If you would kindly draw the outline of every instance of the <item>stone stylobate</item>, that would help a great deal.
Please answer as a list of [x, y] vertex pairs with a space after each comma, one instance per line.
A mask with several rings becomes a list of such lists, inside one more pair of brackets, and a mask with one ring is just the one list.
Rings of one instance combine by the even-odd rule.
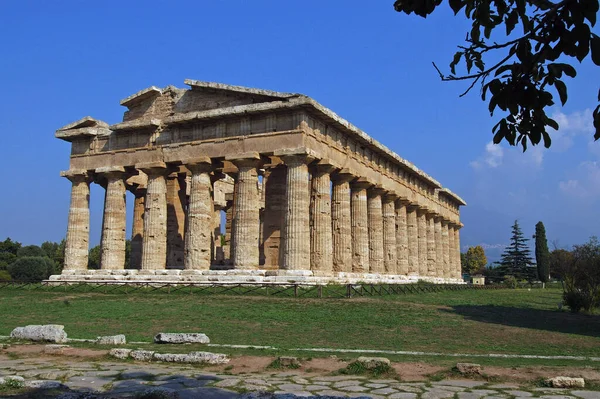
[[[55, 136], [71, 143], [70, 169], [61, 174], [71, 180], [71, 196], [65, 252], [65, 267], [61, 276], [52, 276], [50, 281], [126, 281], [211, 282], [215, 281], [345, 283], [363, 282], [410, 283], [421, 279], [439, 283], [460, 283], [460, 207], [466, 203], [440, 183], [316, 101], [303, 95], [190, 80], [185, 81], [189, 89], [149, 87], [121, 101], [127, 109], [122, 122], [111, 125], [87, 116], [58, 130]], [[101, 244], [101, 270], [86, 270], [89, 245], [89, 184], [93, 181], [106, 188]], [[125, 269], [126, 191], [133, 193], [132, 239], [129, 269]]]

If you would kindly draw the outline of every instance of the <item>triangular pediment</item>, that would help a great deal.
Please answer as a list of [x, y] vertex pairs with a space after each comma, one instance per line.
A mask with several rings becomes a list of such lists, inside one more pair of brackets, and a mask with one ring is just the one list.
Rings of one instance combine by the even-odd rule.
[[109, 126], [106, 122], [92, 118], [91, 116], [87, 116], [76, 121], [66, 125], [59, 129], [55, 133], [55, 137], [67, 141], [71, 141], [76, 138], [102, 135], [110, 133]]
[[87, 116], [76, 121], [66, 125], [58, 129], [58, 131], [63, 131], [76, 129], [90, 127], [99, 127], [108, 128], [108, 124], [105, 122], [91, 117], [91, 116]]

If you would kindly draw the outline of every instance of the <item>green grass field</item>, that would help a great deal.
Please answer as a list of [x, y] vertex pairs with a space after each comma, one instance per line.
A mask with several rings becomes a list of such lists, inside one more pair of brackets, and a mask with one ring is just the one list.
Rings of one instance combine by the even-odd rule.
[[559, 289], [473, 290], [348, 299], [310, 299], [255, 296], [201, 295], [185, 293], [145, 292], [111, 294], [79, 292], [43, 291], [3, 288], [0, 292], [0, 335], [8, 335], [14, 327], [30, 324], [63, 324], [70, 338], [94, 338], [99, 335], [126, 334], [129, 341], [149, 341], [157, 332], [204, 332], [217, 344], [269, 345], [281, 348], [328, 348], [390, 350], [483, 354], [488, 353], [550, 355], [572, 355], [600, 357], [600, 315], [575, 315], [558, 308], [562, 293]]

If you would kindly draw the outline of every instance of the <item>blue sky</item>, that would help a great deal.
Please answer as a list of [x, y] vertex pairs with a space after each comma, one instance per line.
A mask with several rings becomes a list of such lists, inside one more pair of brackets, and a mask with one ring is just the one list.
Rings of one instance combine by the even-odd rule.
[[[462, 196], [470, 204], [461, 211], [465, 227], [461, 232], [463, 245], [487, 244], [493, 247], [507, 243], [513, 220], [519, 219], [526, 234], [531, 235], [538, 220], [545, 222], [549, 240], [564, 246], [583, 241], [598, 231], [600, 188], [600, 143], [592, 143], [591, 116], [600, 84], [600, 70], [587, 61], [578, 67], [579, 76], [569, 82], [569, 104], [552, 111], [563, 127], [554, 134], [553, 150], [537, 148], [522, 154], [519, 148], [489, 145], [494, 122], [476, 91], [464, 98], [457, 97], [466, 87], [459, 83], [441, 83], [430, 62], [446, 67], [469, 27], [463, 18], [454, 18], [446, 5], [427, 20], [394, 12], [392, 0], [372, 2], [354, 1], [279, 1], [275, 0], [94, 2], [60, 1], [52, 2], [33, 1], [3, 2], [0, 6], [0, 74], [5, 93], [0, 99], [1, 161], [0, 240], [7, 236], [30, 245], [47, 240], [58, 241], [65, 235], [71, 183], [59, 176], [59, 171], [68, 168], [69, 144], [54, 138], [55, 129], [89, 114], [112, 124], [121, 120], [124, 109], [118, 101], [150, 85], [184, 87], [183, 80], [189, 78], [307, 94], [339, 114]], [[99, 241], [103, 189], [92, 187], [92, 245]]]

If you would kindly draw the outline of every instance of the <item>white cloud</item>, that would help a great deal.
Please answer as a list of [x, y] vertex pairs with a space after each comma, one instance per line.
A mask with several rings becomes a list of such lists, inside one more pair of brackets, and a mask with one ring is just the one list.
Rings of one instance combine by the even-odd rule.
[[600, 198], [600, 165], [598, 162], [586, 161], [580, 164], [577, 171], [577, 178], [559, 182], [559, 189], [566, 195], [576, 199], [591, 200]]
[[591, 135], [594, 131], [592, 113], [591, 109], [584, 109], [586, 110], [571, 112], [573, 113], [566, 114], [559, 110], [555, 110], [550, 117], [556, 121], [559, 125], [559, 130], [550, 132], [552, 143], [551, 150], [558, 152], [563, 152], [570, 148], [573, 144], [573, 137], [581, 135]]
[[504, 155], [504, 149], [499, 145], [493, 144], [493, 142], [490, 142], [486, 145], [484, 154], [476, 160], [471, 162], [470, 165], [475, 169], [479, 169], [485, 166], [492, 168], [496, 168], [502, 164]]

